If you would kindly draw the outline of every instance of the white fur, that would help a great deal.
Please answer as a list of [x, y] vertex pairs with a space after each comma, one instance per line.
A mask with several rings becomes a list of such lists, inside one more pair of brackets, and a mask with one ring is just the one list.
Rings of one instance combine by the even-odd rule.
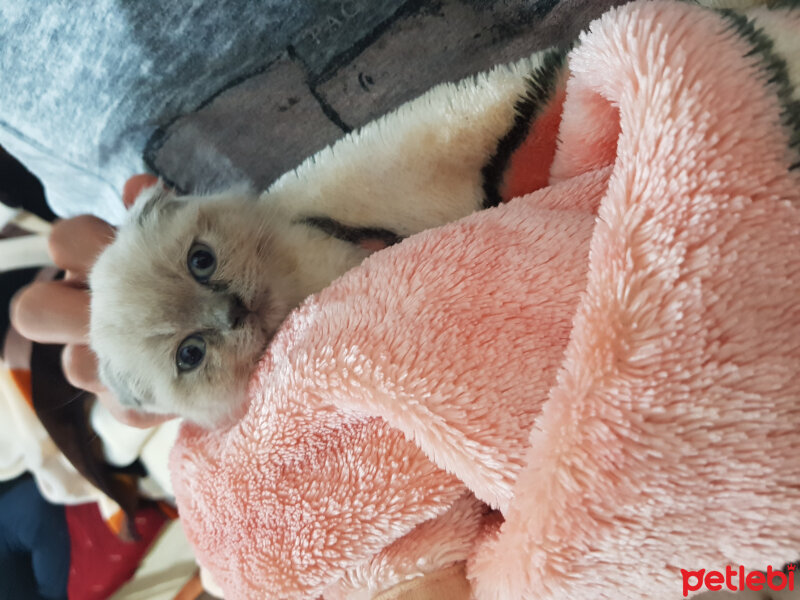
[[498, 142], [513, 124], [516, 102], [526, 91], [526, 79], [541, 63], [544, 51], [511, 65], [500, 66], [457, 83], [442, 84], [326, 148], [277, 180], [264, 195], [288, 211], [325, 214], [346, 224], [378, 224], [407, 235], [446, 223], [481, 208], [484, 196], [481, 170], [495, 152]]

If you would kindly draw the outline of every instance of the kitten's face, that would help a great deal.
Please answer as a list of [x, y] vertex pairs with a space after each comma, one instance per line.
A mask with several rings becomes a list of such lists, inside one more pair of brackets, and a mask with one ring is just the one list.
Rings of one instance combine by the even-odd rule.
[[100, 378], [126, 407], [161, 414], [175, 414], [209, 427], [235, 417], [242, 407], [249, 375], [283, 319], [296, 303], [295, 260], [280, 247], [274, 233], [283, 225], [265, 217], [265, 211], [255, 197], [229, 195], [205, 198], [177, 198], [159, 187], [139, 198], [129, 218], [113, 242], [98, 259], [90, 275], [91, 299], [90, 342], [98, 357]]

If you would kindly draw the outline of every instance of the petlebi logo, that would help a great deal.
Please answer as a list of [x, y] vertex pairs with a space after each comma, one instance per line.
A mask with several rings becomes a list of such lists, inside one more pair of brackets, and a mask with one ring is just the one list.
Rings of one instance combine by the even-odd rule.
[[748, 590], [755, 591], [768, 590], [777, 591], [786, 590], [793, 591], [795, 587], [795, 571], [798, 567], [798, 563], [791, 563], [783, 569], [775, 569], [768, 565], [766, 572], [760, 571], [746, 571], [742, 565], [737, 569], [729, 565], [724, 572], [702, 569], [691, 571], [681, 569], [683, 588], [683, 597], [688, 597], [689, 593], [702, 590], [715, 591], [726, 589], [732, 591], [739, 591]]

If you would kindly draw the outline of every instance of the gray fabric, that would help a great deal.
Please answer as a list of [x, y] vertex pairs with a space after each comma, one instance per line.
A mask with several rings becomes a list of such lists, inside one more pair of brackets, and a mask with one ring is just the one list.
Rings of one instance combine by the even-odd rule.
[[151, 170], [186, 191], [214, 188], [245, 179], [261, 189], [286, 170], [345, 133], [442, 81], [455, 79], [528, 54], [540, 48], [569, 40], [591, 19], [621, 0], [444, 0], [269, 0], [258, 2], [239, 0], [182, 0], [160, 3], [131, 0], [98, 0], [91, 2], [17, 0], [0, 4], [0, 145], [19, 158], [44, 184], [49, 203], [62, 217], [89, 211], [116, 223], [123, 212], [118, 198], [124, 181], [133, 173]]

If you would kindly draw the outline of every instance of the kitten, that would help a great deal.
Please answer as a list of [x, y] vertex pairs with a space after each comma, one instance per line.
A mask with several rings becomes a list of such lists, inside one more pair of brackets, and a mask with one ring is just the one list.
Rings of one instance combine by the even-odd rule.
[[101, 255], [90, 274], [91, 300], [90, 343], [98, 358], [100, 377], [126, 407], [161, 414], [175, 414], [209, 427], [235, 418], [244, 404], [248, 376], [283, 320], [300, 302], [364, 260], [373, 251], [409, 235], [456, 220], [487, 206], [485, 168], [515, 121], [518, 101], [528, 92], [530, 75], [542, 63], [542, 52], [513, 65], [500, 67], [457, 84], [443, 84], [335, 143], [280, 178], [261, 196], [242, 190], [209, 197], [179, 198], [161, 186], [140, 196], [113, 243]]
[[250, 373], [283, 320], [295, 306], [370, 255], [371, 240], [386, 244], [400, 239], [387, 231], [349, 228], [324, 217], [302, 219], [246, 190], [205, 197], [179, 197], [160, 185], [140, 195], [113, 243], [104, 250], [91, 271], [90, 345], [98, 357], [99, 378], [115, 394], [123, 406], [158, 414], [175, 414], [207, 427], [233, 419], [243, 402]]

